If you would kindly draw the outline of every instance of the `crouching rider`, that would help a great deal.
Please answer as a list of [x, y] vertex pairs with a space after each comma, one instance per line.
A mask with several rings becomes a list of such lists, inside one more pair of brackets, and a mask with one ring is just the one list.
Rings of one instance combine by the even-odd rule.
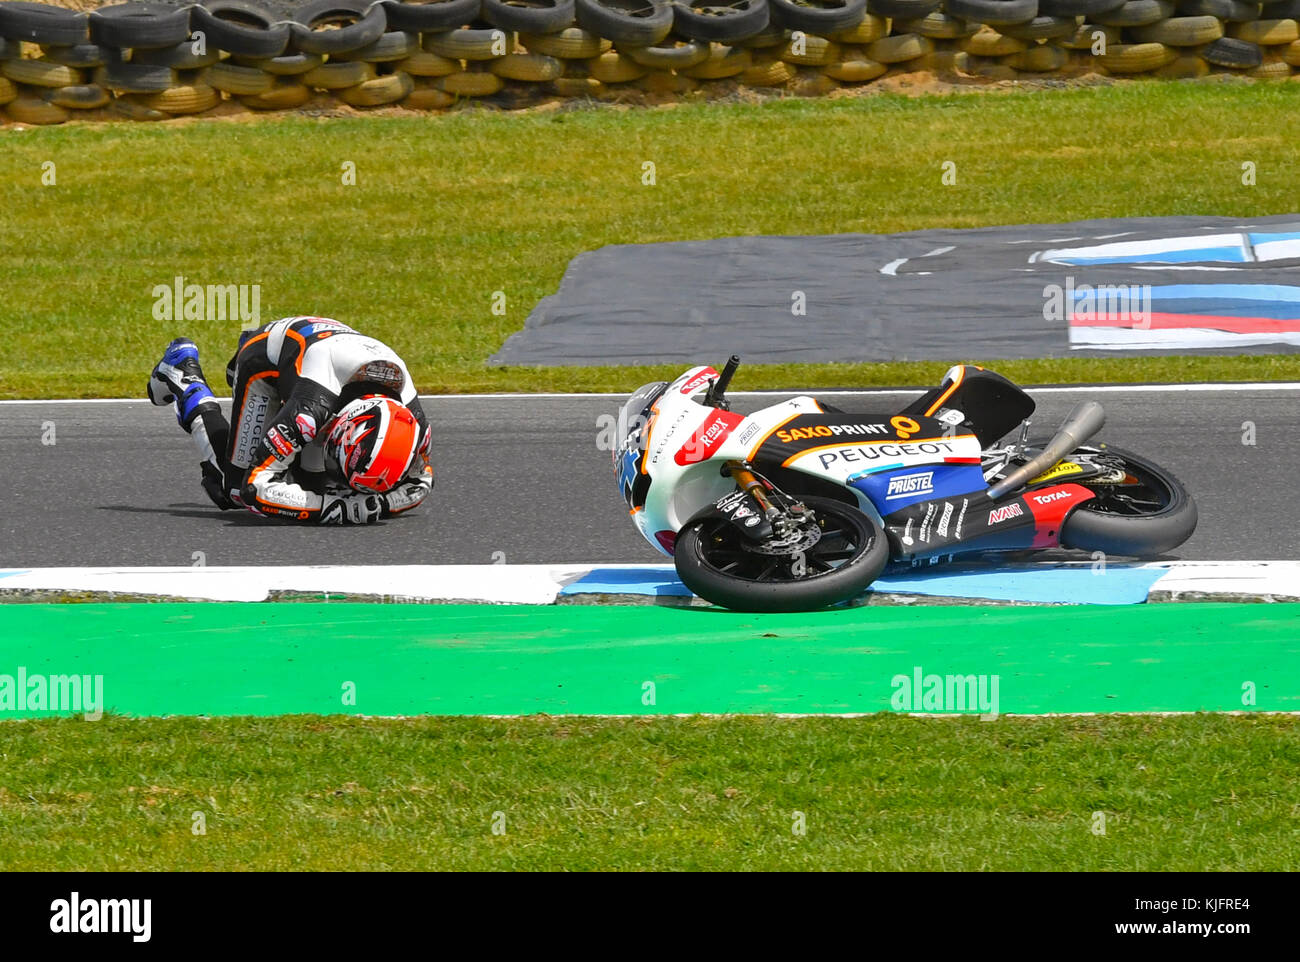
[[228, 422], [200, 367], [198, 347], [188, 338], [173, 339], [151, 374], [147, 393], [154, 405], [173, 405], [179, 425], [191, 436], [201, 456], [202, 488], [220, 509], [245, 507], [265, 517], [310, 524], [367, 524], [411, 510], [423, 501], [433, 486], [430, 427], [404, 362], [392, 349], [338, 321], [323, 317], [295, 316], [243, 333], [225, 374], [233, 395], [231, 416]]

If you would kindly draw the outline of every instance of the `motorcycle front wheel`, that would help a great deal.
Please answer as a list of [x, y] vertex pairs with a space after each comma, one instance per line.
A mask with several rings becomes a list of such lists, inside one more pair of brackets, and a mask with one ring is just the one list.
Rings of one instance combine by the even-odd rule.
[[853, 506], [832, 499], [808, 496], [801, 499], [814, 517], [803, 524], [817, 527], [815, 542], [797, 552], [783, 553], [773, 547], [748, 541], [729, 521], [710, 517], [689, 523], [677, 535], [674, 557], [676, 569], [684, 584], [695, 594], [719, 606], [745, 612], [792, 612], [816, 610], [851, 599], [862, 592], [879, 576], [889, 559], [887, 538], [873, 520]]

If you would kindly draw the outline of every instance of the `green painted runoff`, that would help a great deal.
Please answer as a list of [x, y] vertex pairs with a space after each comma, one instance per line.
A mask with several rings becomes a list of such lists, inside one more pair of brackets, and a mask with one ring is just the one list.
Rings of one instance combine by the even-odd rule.
[[[1300, 710], [1300, 604], [1153, 604], [1125, 607], [872, 606], [810, 614], [749, 615], [704, 608], [573, 606], [386, 605], [341, 603], [160, 603], [156, 604], [13, 604], [0, 606], [0, 719], [105, 711], [129, 716], [325, 714], [390, 715], [773, 713], [846, 713], [907, 710], [1013, 714], [1150, 711]], [[85, 681], [82, 704], [73, 703], [66, 679], [76, 674]]]

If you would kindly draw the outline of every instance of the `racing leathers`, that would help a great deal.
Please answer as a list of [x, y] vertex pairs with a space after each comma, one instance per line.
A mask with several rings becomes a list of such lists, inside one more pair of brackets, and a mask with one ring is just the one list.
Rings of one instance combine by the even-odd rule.
[[[395, 352], [376, 339], [358, 333], [339, 321], [323, 317], [297, 316], [278, 320], [242, 335], [239, 348], [227, 367], [227, 380], [232, 388], [232, 416], [227, 423], [214, 399], [197, 405], [191, 414], [177, 406], [182, 425], [190, 431], [203, 459], [203, 486], [214, 502], [224, 509], [242, 505], [261, 515], [302, 523], [341, 524], [368, 523], [407, 511], [421, 503], [433, 485], [430, 428], [405, 365]], [[349, 402], [366, 395], [385, 395], [405, 406], [417, 420], [420, 433], [418, 448], [402, 480], [384, 494], [357, 492], [343, 484], [325, 443], [334, 416]]]

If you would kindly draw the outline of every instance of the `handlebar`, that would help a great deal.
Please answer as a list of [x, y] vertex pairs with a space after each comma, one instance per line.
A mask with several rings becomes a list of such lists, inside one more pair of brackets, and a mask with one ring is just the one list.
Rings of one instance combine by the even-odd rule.
[[740, 357], [733, 354], [729, 359], [719, 377], [711, 385], [703, 401], [706, 406], [720, 407], [725, 404], [724, 399], [726, 391], [740, 364]]

